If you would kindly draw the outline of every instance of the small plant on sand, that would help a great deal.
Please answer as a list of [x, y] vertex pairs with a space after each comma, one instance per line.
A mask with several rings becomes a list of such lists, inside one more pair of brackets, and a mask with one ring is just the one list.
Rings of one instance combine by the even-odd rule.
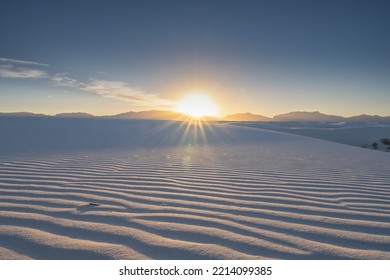
[[380, 139], [383, 144], [386, 145], [390, 145], [390, 139], [388, 138], [382, 138]]

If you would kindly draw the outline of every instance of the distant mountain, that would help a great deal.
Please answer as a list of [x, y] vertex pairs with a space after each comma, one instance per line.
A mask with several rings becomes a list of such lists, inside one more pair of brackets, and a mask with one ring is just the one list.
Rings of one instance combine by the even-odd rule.
[[278, 115], [273, 117], [272, 121], [290, 121], [303, 122], [307, 121], [312, 122], [344, 122], [342, 121], [349, 122], [371, 122], [386, 123], [390, 123], [390, 117], [384, 117], [376, 115], [373, 116], [364, 114], [362, 115], [350, 117], [344, 117], [332, 115], [323, 114], [317, 111], [313, 112], [294, 112], [283, 114]]
[[57, 117], [72, 118], [89, 118], [94, 117], [93, 115], [86, 113], [79, 112], [75, 113], [63, 113], [57, 114], [53, 117]]
[[300, 122], [304, 121], [321, 122], [339, 122], [344, 121], [347, 119], [346, 118], [339, 116], [329, 115], [323, 114], [317, 111], [313, 112], [293, 112], [274, 116], [272, 120], [275, 121], [296, 121]]
[[[163, 120], [179, 120], [177, 121], [187, 120], [190, 118], [188, 115], [181, 113], [172, 111], [154, 110], [149, 110], [151, 111], [146, 111], [134, 112], [132, 111], [115, 115], [111, 116], [106, 116], [110, 118], [129, 119], [142, 119]], [[218, 118], [207, 116], [203, 116], [205, 117], [201, 117], [201, 120], [206, 121], [211, 121], [218, 120]]]
[[390, 117], [384, 117], [376, 115], [372, 116], [363, 114], [364, 115], [355, 116], [347, 118], [346, 119], [347, 121], [352, 122], [388, 122], [386, 123], [390, 122]]
[[[382, 123], [390, 123], [390, 116], [383, 117], [376, 115], [373, 116], [369, 115], [362, 115], [350, 117], [344, 117], [324, 114], [317, 111], [313, 112], [299, 112], [293, 112], [277, 115], [272, 118], [250, 113], [240, 113], [224, 116], [226, 117], [219, 118], [207, 116], [200, 118], [204, 121], [219, 121], [264, 122], [359, 122]], [[145, 111], [135, 112], [131, 111], [115, 115], [105, 116], [97, 116], [99, 117], [121, 119], [140, 119], [163, 120], [171, 120], [184, 121], [191, 118], [187, 115], [173, 111], [153, 110]], [[75, 118], [90, 118], [97, 117], [90, 114], [80, 112], [70, 113], [59, 113], [54, 116], [24, 112], [15, 112], [13, 113], [0, 113], [0, 117], [4, 116], [23, 117], [52, 117]]]
[[24, 117], [41, 117], [48, 116], [43, 114], [38, 114], [27, 112], [13, 112], [11, 113], [0, 113], [0, 116], [7, 116]]
[[170, 111], [154, 110], [150, 110], [152, 111], [146, 111], [134, 112], [132, 111], [115, 115], [111, 116], [106, 116], [111, 118], [130, 119], [146, 119], [167, 120], [181, 120], [188, 119], [188, 116], [181, 113]]
[[256, 121], [263, 122], [270, 121], [273, 119], [260, 115], [258, 115], [247, 112], [248, 113], [239, 113], [225, 116], [219, 120], [230, 121], [249, 121], [256, 122]]

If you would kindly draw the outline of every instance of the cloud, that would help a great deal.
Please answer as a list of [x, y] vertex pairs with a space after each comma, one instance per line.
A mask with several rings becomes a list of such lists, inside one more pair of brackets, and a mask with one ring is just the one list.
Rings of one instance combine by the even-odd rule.
[[139, 107], [164, 108], [172, 107], [175, 103], [167, 99], [161, 98], [158, 94], [145, 92], [144, 90], [138, 87], [132, 87], [123, 82], [119, 81], [105, 80], [92, 78], [85, 82], [69, 77], [69, 73], [61, 73], [51, 74], [39, 68], [51, 66], [50, 65], [36, 62], [19, 60], [6, 58], [0, 58], [0, 77], [9, 78], [48, 78], [57, 86], [72, 88], [91, 93], [107, 98], [125, 101], [133, 104]]
[[82, 88], [84, 85], [84, 83], [78, 81], [78, 80], [67, 77], [67, 73], [58, 73], [51, 77], [51, 79], [57, 87], [58, 86], [62, 86], [66, 87], [77, 88], [82, 89]]
[[154, 94], [148, 94], [139, 88], [134, 87], [130, 87], [125, 83], [117, 81], [99, 80], [95, 79], [91, 79], [91, 81], [83, 86], [83, 90], [96, 93], [104, 97], [117, 99], [125, 101], [134, 102], [143, 102], [147, 101], [149, 102], [158, 99], [158, 95]]
[[36, 69], [30, 69], [24, 68], [14, 69], [11, 67], [0, 65], [0, 77], [9, 78], [43, 78], [48, 76], [48, 74], [44, 71]]
[[30, 65], [42, 66], [47, 67], [51, 65], [40, 63], [28, 61], [19, 60], [6, 58], [1, 58], [0, 56], [0, 62], [3, 63], [17, 64]]
[[18, 60], [5, 58], [0, 58], [0, 77], [7, 78], [44, 78], [49, 76], [46, 71], [39, 69], [35, 68], [43, 66], [46, 67], [50, 65], [45, 64], [34, 62]]
[[131, 87], [124, 82], [107, 80], [101, 80], [92, 78], [87, 82], [81, 82], [75, 79], [67, 77], [65, 72], [62, 74], [57, 74], [52, 77], [52, 81], [54, 81], [57, 86], [62, 86], [74, 88], [99, 95], [103, 97], [108, 98], [125, 101], [144, 107], [169, 107], [175, 103], [167, 99], [161, 98], [158, 94], [148, 93], [141, 89], [137, 87]]

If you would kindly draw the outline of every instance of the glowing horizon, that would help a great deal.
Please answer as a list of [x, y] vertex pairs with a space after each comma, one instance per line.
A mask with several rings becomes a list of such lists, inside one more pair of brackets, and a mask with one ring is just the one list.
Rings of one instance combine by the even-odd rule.
[[217, 108], [213, 101], [209, 97], [203, 93], [191, 93], [178, 102], [174, 109], [174, 111], [178, 112], [183, 113], [192, 117], [198, 118], [208, 116], [217, 117]]

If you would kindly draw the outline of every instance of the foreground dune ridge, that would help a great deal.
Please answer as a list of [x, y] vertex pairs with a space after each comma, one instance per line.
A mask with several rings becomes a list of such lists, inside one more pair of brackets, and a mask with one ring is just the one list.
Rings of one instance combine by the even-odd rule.
[[[286, 134], [231, 126], [219, 128], [228, 134], [245, 136], [248, 132], [261, 140], [248, 143], [237, 138], [234, 143], [214, 143], [165, 147], [153, 147], [85, 150], [10, 156], [9, 152], [0, 163], [0, 258], [7, 259], [258, 259], [390, 259], [390, 161], [387, 154]], [[260, 139], [277, 137], [277, 144]]]

